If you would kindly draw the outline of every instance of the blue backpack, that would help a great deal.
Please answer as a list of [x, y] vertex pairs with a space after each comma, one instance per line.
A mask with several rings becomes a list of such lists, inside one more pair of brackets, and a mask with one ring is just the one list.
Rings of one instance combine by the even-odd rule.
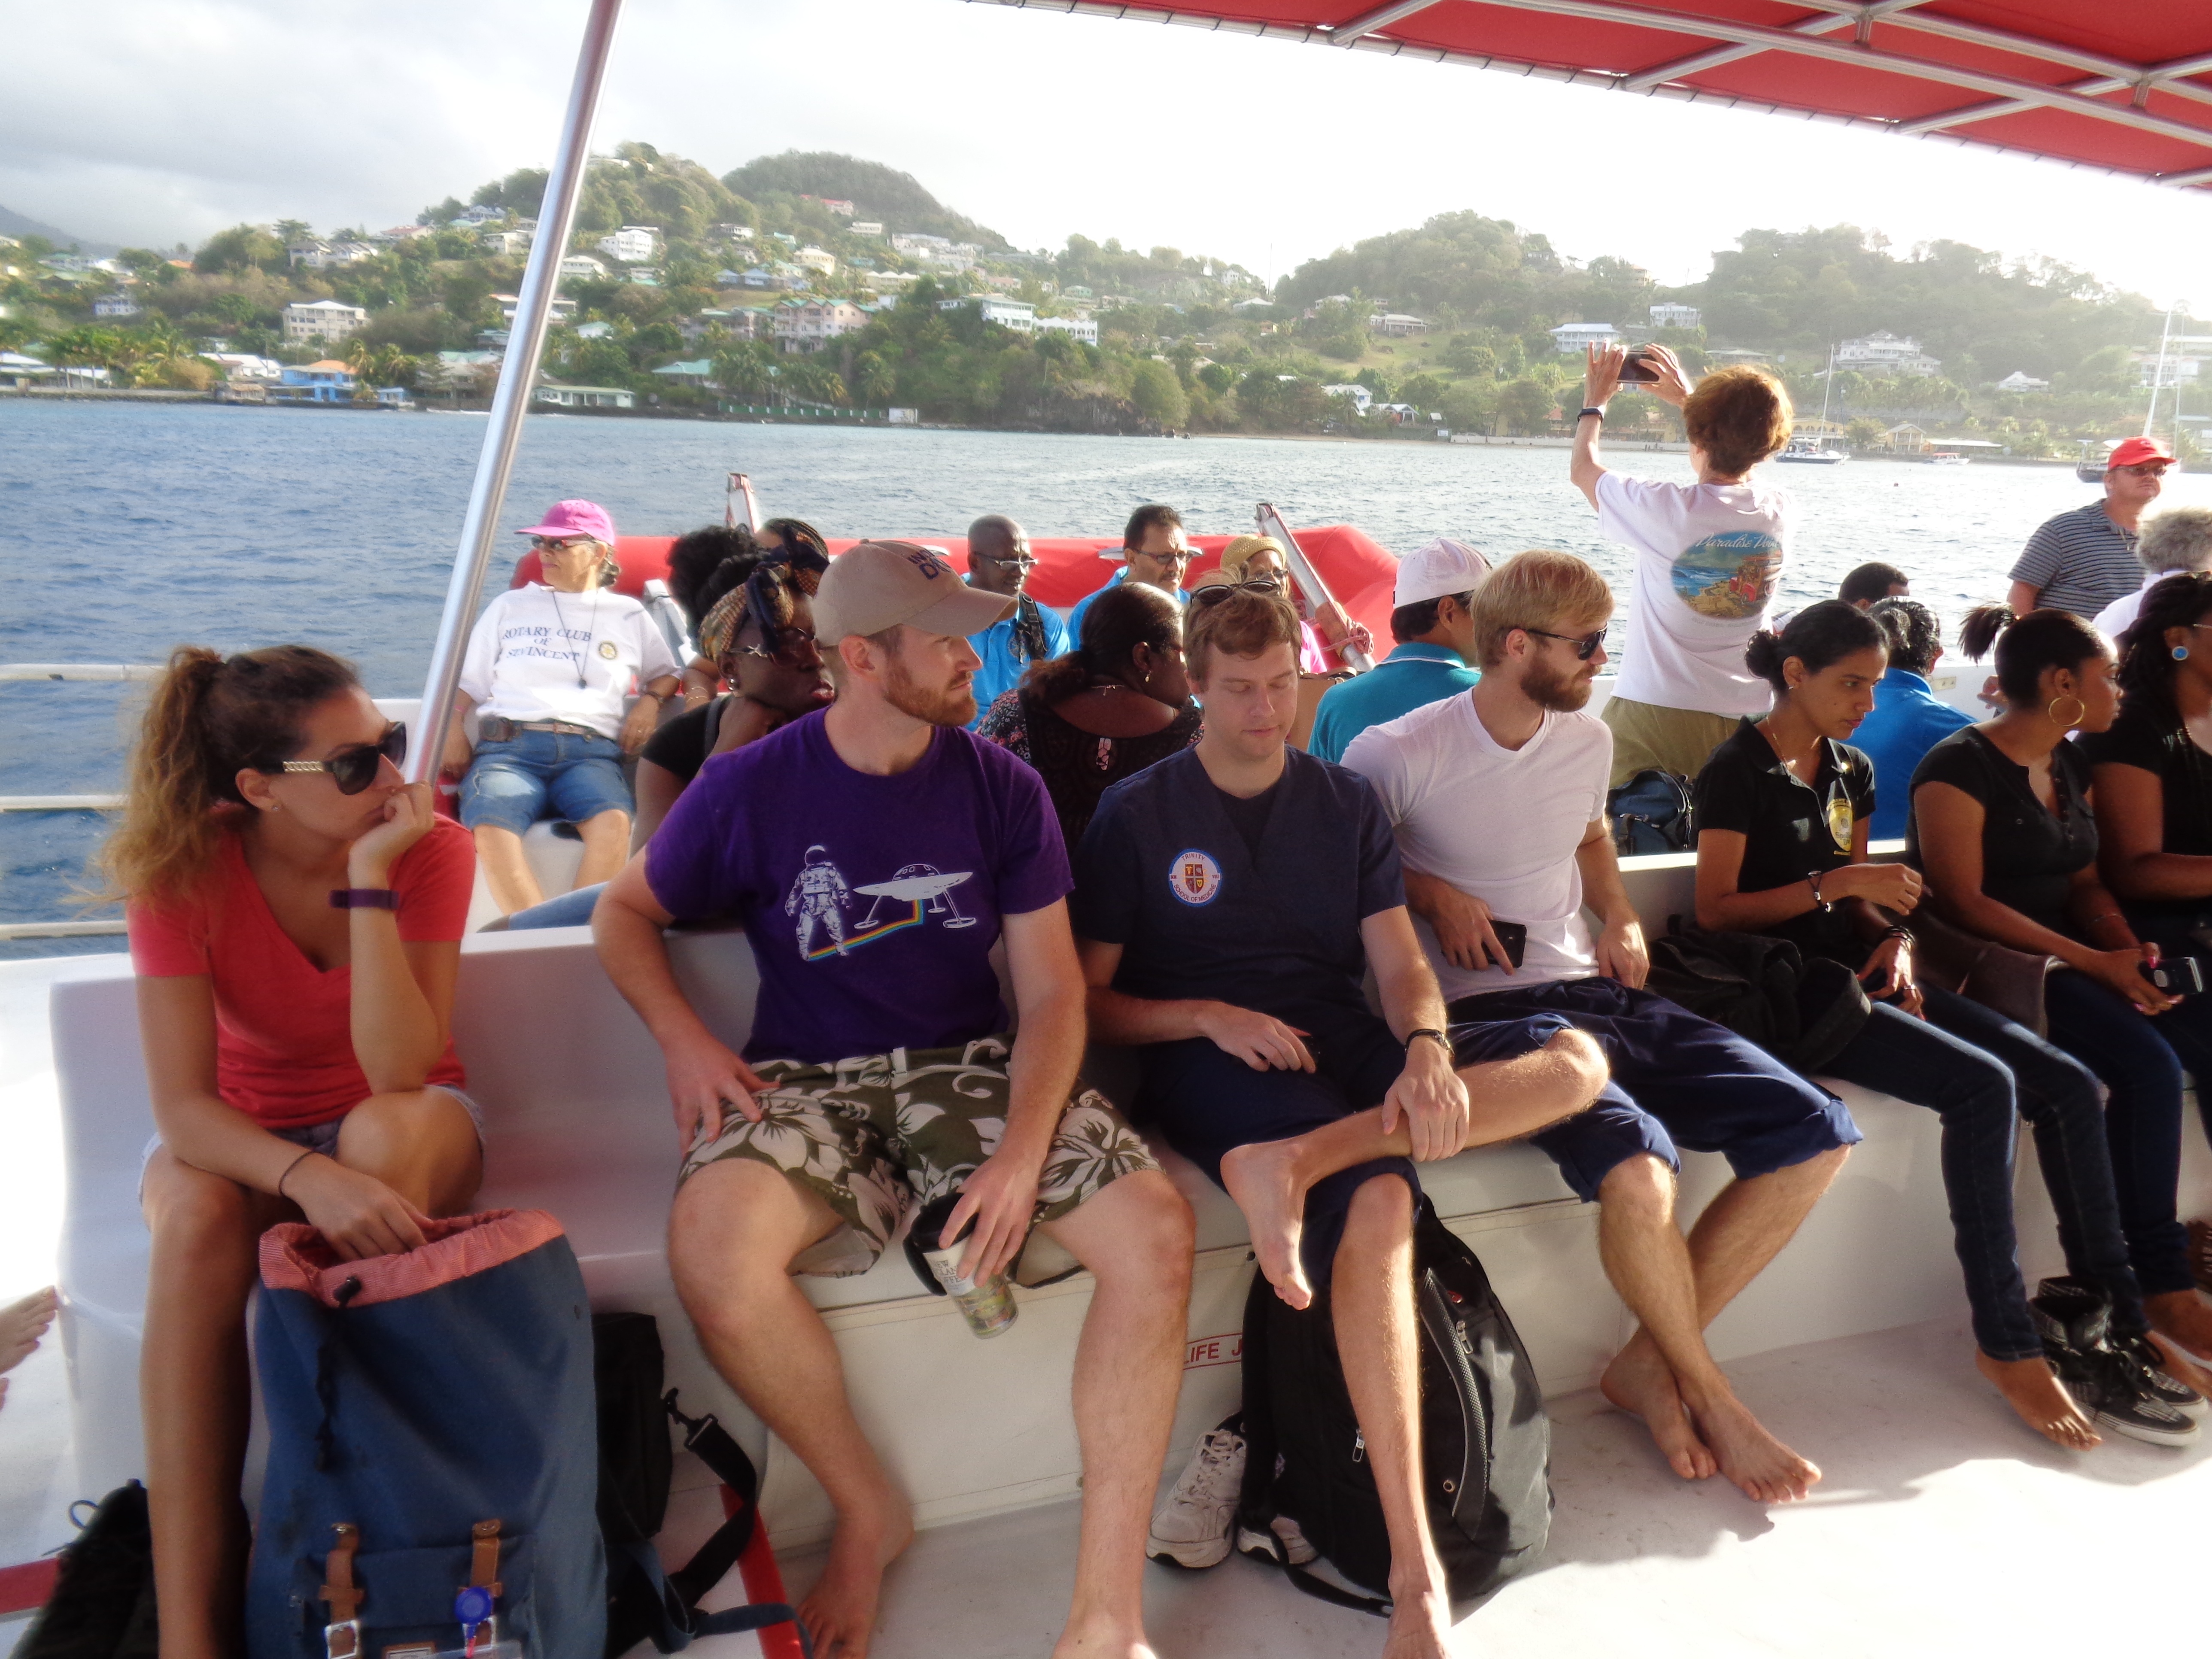
[[251, 1659], [422, 1659], [472, 1648], [477, 1659], [602, 1659], [605, 1631], [605, 1571], [597, 1510], [599, 1468], [591, 1318], [580, 1273], [557, 1221], [541, 1211], [495, 1211], [423, 1224], [429, 1243], [413, 1252], [345, 1262], [306, 1224], [282, 1224], [263, 1237], [256, 1349], [270, 1445], [248, 1585], [247, 1646]]

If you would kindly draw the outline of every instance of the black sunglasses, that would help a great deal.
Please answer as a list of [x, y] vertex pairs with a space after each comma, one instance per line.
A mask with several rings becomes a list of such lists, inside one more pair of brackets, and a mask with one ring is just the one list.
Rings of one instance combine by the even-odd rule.
[[1271, 576], [1261, 576], [1237, 582], [1213, 584], [1197, 589], [1192, 596], [1193, 603], [1202, 607], [1210, 607], [1222, 603], [1231, 594], [1248, 592], [1279, 596], [1284, 586], [1279, 579]]
[[394, 723], [376, 743], [351, 745], [324, 761], [284, 761], [261, 767], [255, 769], [287, 774], [329, 773], [342, 794], [351, 796], [365, 791], [376, 779], [382, 759], [390, 759], [396, 766], [403, 764], [407, 752], [407, 733], [404, 723]]
[[1566, 641], [1573, 646], [1577, 660], [1587, 661], [1603, 646], [1607, 630], [1602, 628], [1585, 636], [1569, 636], [1524, 626], [1521, 631], [1540, 637]]

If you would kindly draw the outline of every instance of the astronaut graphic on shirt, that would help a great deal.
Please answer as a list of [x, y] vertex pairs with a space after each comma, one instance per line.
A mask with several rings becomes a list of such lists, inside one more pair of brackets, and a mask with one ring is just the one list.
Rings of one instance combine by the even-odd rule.
[[826, 848], [817, 845], [806, 848], [804, 865], [795, 878], [783, 907], [787, 915], [797, 917], [796, 939], [802, 957], [809, 956], [817, 922], [827, 931], [837, 955], [844, 955], [848, 949], [842, 908], [851, 902], [851, 891], [841, 872], [829, 860]]

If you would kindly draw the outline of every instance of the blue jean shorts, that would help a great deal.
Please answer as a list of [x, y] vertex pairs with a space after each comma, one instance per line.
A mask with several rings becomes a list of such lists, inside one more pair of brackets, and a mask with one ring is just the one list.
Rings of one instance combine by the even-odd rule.
[[[268, 1133], [301, 1147], [304, 1151], [335, 1158], [344, 1115], [313, 1125], [271, 1128]], [[426, 1085], [452, 1097], [465, 1109], [476, 1131], [481, 1146], [484, 1137], [484, 1124], [482, 1106], [460, 1088], [447, 1084]], [[162, 1143], [157, 1133], [142, 1150], [140, 1191], [142, 1200], [144, 1169]]]
[[470, 830], [488, 825], [521, 834], [539, 818], [550, 817], [579, 825], [608, 811], [633, 811], [633, 799], [622, 771], [623, 751], [616, 739], [565, 732], [520, 731], [509, 739], [480, 741], [460, 789], [460, 821]]

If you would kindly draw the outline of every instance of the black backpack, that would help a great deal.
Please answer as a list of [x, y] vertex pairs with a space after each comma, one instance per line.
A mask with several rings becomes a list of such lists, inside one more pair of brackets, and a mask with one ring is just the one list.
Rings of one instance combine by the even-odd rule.
[[[159, 1644], [146, 1491], [135, 1479], [101, 1500], [75, 1540], [63, 1550], [56, 1579], [46, 1601], [15, 1651], [19, 1659], [155, 1659]], [[73, 1522], [79, 1507], [91, 1508], [90, 1499], [70, 1507]]]
[[[1553, 1502], [1548, 1478], [1549, 1425], [1532, 1365], [1479, 1260], [1422, 1200], [1414, 1224], [1415, 1307], [1419, 1327], [1423, 1451], [1430, 1523], [1455, 1607], [1483, 1596], [1534, 1563], [1546, 1544]], [[1249, 1451], [1237, 1525], [1273, 1547], [1270, 1555], [1300, 1589], [1326, 1601], [1381, 1614], [1389, 1602], [1349, 1593], [1291, 1564], [1270, 1524], [1277, 1516], [1289, 1516], [1344, 1579], [1387, 1598], [1390, 1551], [1376, 1489], [1338, 1358], [1327, 1290], [1304, 1311], [1293, 1310], [1256, 1274], [1247, 1303], [1243, 1331], [1243, 1425]]]
[[1607, 793], [1607, 806], [1617, 852], [1625, 855], [1666, 854], [1689, 850], [1694, 842], [1692, 793], [1686, 781], [1676, 774], [1654, 768], [1643, 769]]
[[1682, 928], [1678, 919], [1670, 919], [1670, 933], [1651, 943], [1645, 989], [1744, 1037], [1802, 1073], [1820, 1070], [1857, 1036], [1872, 1009], [1863, 986], [1849, 966], [1823, 956], [1805, 957], [1793, 942], [1767, 935]]
[[[689, 1418], [678, 1408], [676, 1391], [663, 1393], [664, 1358], [653, 1317], [642, 1313], [611, 1313], [592, 1319], [599, 1447], [599, 1516], [606, 1559], [607, 1624], [606, 1659], [615, 1659], [648, 1638], [662, 1655], [684, 1650], [698, 1638], [791, 1622], [809, 1659], [811, 1644], [789, 1605], [757, 1603], [710, 1613], [699, 1613], [696, 1603], [719, 1583], [751, 1541], [757, 1519], [757, 1477], [750, 1460], [713, 1415]], [[680, 1570], [665, 1572], [653, 1542], [665, 1519], [673, 1471], [668, 1424], [672, 1419], [685, 1430], [684, 1443], [736, 1497], [736, 1510]]]

